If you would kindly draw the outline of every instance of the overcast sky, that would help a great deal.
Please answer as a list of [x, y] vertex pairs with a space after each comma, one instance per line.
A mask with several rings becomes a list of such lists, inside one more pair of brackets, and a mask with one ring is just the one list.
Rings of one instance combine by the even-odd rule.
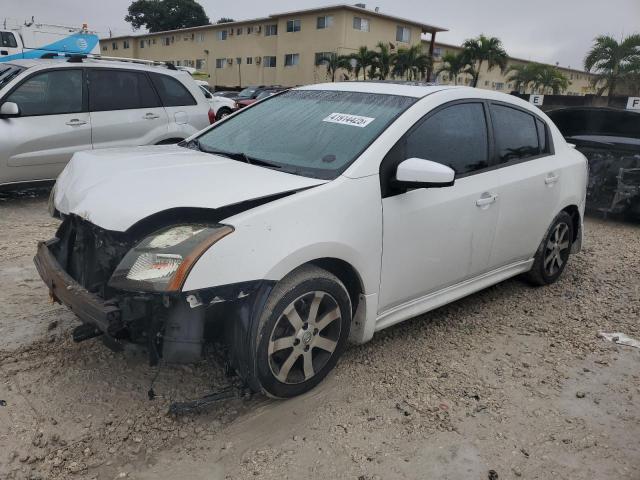
[[[444, 0], [436, 1], [402, 0], [379, 0], [374, 2], [363, 0], [369, 8], [379, 7], [383, 12], [450, 29], [436, 37], [442, 42], [456, 44], [481, 33], [499, 37], [510, 56], [580, 68], [585, 54], [595, 36], [605, 33], [618, 38], [636, 32], [640, 33], [640, 0]], [[85, 22], [102, 36], [108, 36], [110, 30], [116, 35], [128, 34], [132, 30], [124, 20], [130, 0], [0, 0], [0, 22], [6, 18], [21, 21], [35, 15], [37, 22], [79, 25]], [[239, 0], [233, 1], [200, 0], [212, 22], [221, 17], [231, 17], [237, 20], [264, 16], [275, 13], [339, 3], [339, 0]]]

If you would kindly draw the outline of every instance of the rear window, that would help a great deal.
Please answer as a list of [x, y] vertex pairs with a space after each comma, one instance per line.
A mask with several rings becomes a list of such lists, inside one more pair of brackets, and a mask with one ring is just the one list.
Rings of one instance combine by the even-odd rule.
[[118, 70], [89, 69], [90, 94], [89, 99], [90, 111], [108, 111], [132, 109], [152, 108], [162, 106], [146, 74], [137, 72]]
[[504, 163], [515, 160], [519, 160], [538, 155], [541, 153], [539, 142], [539, 136], [535, 117], [532, 115], [511, 107], [493, 104], [491, 107], [491, 114], [494, 130], [495, 143], [499, 162]]
[[1, 47], [10, 48], [17, 48], [17, 42], [15, 37], [13, 33], [9, 32], [0, 32], [0, 45]]
[[187, 106], [196, 105], [197, 103], [189, 91], [185, 88], [183, 84], [175, 78], [160, 74], [152, 74], [152, 79], [155, 86], [165, 107]]

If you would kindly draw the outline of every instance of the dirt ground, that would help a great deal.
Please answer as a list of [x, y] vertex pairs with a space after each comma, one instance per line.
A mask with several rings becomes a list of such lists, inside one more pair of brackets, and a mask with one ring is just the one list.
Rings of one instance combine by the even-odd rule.
[[[572, 257], [562, 280], [550, 287], [533, 289], [516, 278], [380, 333], [367, 345], [350, 347], [334, 373], [310, 394], [288, 401], [274, 401], [259, 397], [229, 400], [197, 413], [176, 417], [166, 414], [170, 400], [194, 398], [227, 383], [221, 369], [212, 360], [181, 368], [149, 368], [144, 352], [133, 350], [113, 354], [97, 338], [75, 345], [69, 337], [76, 320], [65, 308], [51, 304], [32, 263], [36, 241], [53, 236], [57, 223], [46, 212], [46, 192], [0, 197], [0, 401], [0, 447], [0, 479], [300, 479], [518, 479], [640, 479], [640, 350], [613, 344], [598, 337], [598, 332], [621, 332], [640, 339], [640, 225], [591, 218], [586, 221], [586, 244], [582, 253]], [[158, 398], [148, 401], [147, 392], [155, 373]]]

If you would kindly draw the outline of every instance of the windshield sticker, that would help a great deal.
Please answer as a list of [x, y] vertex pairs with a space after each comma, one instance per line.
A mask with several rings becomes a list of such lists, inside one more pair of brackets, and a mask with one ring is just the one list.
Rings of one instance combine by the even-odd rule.
[[325, 122], [336, 123], [345, 125], [349, 125], [358, 127], [363, 128], [370, 124], [375, 118], [354, 115], [341, 113], [332, 113], [321, 121]]

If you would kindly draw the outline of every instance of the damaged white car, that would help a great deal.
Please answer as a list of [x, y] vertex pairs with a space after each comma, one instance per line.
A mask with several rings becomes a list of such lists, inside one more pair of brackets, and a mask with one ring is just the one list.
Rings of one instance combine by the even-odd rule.
[[316, 85], [294, 89], [257, 103], [177, 145], [77, 153], [57, 181], [49, 208], [63, 220], [56, 237], [39, 245], [35, 263], [53, 298], [71, 308], [83, 323], [73, 332], [77, 341], [100, 335], [110, 344], [127, 341], [148, 345], [152, 362], [191, 362], [200, 358], [204, 343], [214, 338], [224, 341], [230, 363], [252, 389], [276, 397], [292, 397], [313, 388], [333, 368], [349, 341], [360, 343], [370, 340], [375, 332], [522, 273], [539, 286], [557, 281], [571, 253], [580, 250], [588, 164], [540, 110], [516, 98], [494, 92], [468, 88], [365, 82]]

